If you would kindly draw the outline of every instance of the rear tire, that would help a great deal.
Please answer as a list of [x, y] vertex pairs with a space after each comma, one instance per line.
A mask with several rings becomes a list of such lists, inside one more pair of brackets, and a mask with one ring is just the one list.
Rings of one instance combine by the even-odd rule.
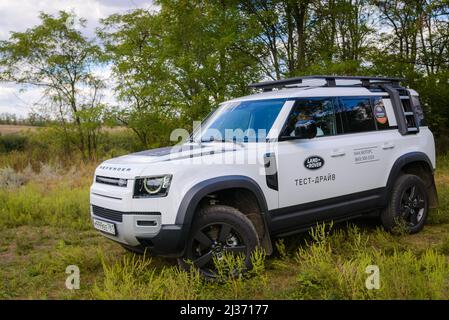
[[214, 257], [219, 259], [224, 252], [231, 254], [243, 254], [244, 258], [245, 269], [251, 269], [251, 254], [259, 245], [259, 240], [258, 235], [254, 226], [248, 218], [238, 210], [232, 207], [221, 205], [213, 205], [205, 208], [201, 210], [192, 225], [190, 234], [186, 245], [185, 254], [182, 258], [178, 259], [180, 266], [187, 270], [193, 266], [199, 270], [200, 274], [210, 279], [216, 278], [216, 272], [213, 261]]
[[429, 209], [429, 203], [427, 190], [423, 181], [417, 176], [409, 174], [404, 174], [399, 177], [395, 183], [388, 204], [387, 208], [382, 211], [381, 216], [382, 223], [385, 229], [390, 232], [397, 233], [403, 231], [411, 234], [421, 231], [427, 218]]

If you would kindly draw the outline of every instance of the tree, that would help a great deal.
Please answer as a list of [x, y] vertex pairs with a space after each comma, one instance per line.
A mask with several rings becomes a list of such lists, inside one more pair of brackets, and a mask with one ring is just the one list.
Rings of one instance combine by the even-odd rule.
[[373, 11], [367, 0], [272, 0], [268, 1], [256, 0], [241, 0], [240, 5], [242, 11], [259, 29], [256, 39], [262, 49], [259, 53], [258, 60], [263, 66], [266, 76], [275, 79], [297, 75], [315, 73], [348, 73], [353, 74], [361, 71], [361, 67], [373, 45], [370, 40], [374, 32], [372, 19]]
[[257, 59], [262, 66], [267, 76], [273, 79], [279, 79], [286, 76], [292, 76], [306, 67], [306, 56], [307, 22], [311, 0], [301, 0], [297, 1], [291, 0], [241, 0], [239, 6], [241, 10], [256, 27], [258, 32], [255, 39], [258, 41], [259, 55]]
[[102, 21], [103, 26], [98, 33], [105, 44], [106, 54], [113, 67], [113, 72], [117, 81], [116, 91], [119, 99], [125, 106], [117, 110], [118, 118], [133, 130], [144, 145], [148, 146], [168, 136], [167, 131], [180, 126], [190, 129], [193, 121], [201, 119], [221, 102], [232, 97], [248, 93], [247, 83], [257, 80], [260, 74], [257, 62], [253, 58], [252, 28], [240, 13], [236, 4], [232, 1], [187, 1], [163, 0], [158, 2], [161, 10], [153, 14], [142, 9], [121, 15], [113, 15]]
[[[61, 133], [65, 136], [67, 144], [77, 146], [84, 159], [91, 159], [95, 157], [98, 132], [100, 127], [99, 115], [104, 107], [101, 103], [101, 91], [104, 87], [103, 82], [93, 74], [93, 69], [99, 66], [100, 48], [83, 36], [81, 30], [76, 30], [70, 22], [74, 19], [71, 14], [62, 11], [56, 16], [40, 13], [41, 24], [22, 32], [12, 32], [9, 40], [0, 41], [0, 80], [9, 81], [25, 86], [34, 86], [41, 87], [44, 91], [44, 99], [60, 123]], [[80, 25], [84, 27], [86, 22], [84, 19], [79, 19]]]
[[440, 146], [447, 145], [449, 133], [449, 110], [446, 105], [449, 98], [449, 89], [448, 85], [449, 73], [449, 20], [449, 2], [445, 0], [432, 1], [428, 0], [415, 0], [409, 1], [393, 0], [371, 1], [378, 8], [380, 19], [389, 29], [384, 29], [380, 43], [373, 52], [371, 73], [406, 77], [409, 86], [417, 90], [422, 100], [427, 121], [438, 141], [444, 141]]
[[115, 80], [115, 90], [118, 100], [122, 105], [115, 108], [111, 116], [134, 131], [143, 146], [148, 147], [156, 141], [161, 141], [168, 135], [167, 130], [171, 125], [175, 110], [171, 109], [166, 101], [161, 98], [169, 95], [162, 83], [166, 72], [164, 66], [159, 64], [158, 55], [161, 51], [157, 48], [159, 39], [157, 20], [154, 15], [145, 10], [138, 9], [123, 15], [118, 14], [112, 15], [106, 19], [102, 20], [102, 28], [98, 30], [98, 35], [103, 41], [105, 49], [105, 57], [112, 65], [112, 70]]
[[253, 58], [255, 48], [253, 43], [254, 31], [248, 20], [243, 17], [237, 6], [235, 1], [194, 1], [162, 0], [161, 5], [161, 11], [158, 17], [161, 28], [161, 39], [160, 46], [162, 50], [161, 61], [169, 71], [168, 76], [168, 85], [175, 91], [181, 113], [189, 122], [201, 118], [219, 103], [227, 99], [249, 93], [248, 84], [260, 78], [259, 66]]

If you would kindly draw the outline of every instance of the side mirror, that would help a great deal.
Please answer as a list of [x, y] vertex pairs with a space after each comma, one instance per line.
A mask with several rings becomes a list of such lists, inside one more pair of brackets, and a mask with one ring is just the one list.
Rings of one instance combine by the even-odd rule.
[[315, 121], [313, 120], [300, 120], [296, 122], [295, 127], [295, 137], [302, 139], [311, 139], [317, 136], [317, 126]]

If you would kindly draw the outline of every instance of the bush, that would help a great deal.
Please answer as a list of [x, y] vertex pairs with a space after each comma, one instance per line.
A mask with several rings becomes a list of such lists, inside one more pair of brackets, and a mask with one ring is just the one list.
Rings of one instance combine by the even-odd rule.
[[91, 167], [87, 166], [76, 169], [64, 169], [48, 165], [41, 165], [37, 172], [28, 167], [23, 172], [16, 172], [8, 167], [0, 170], [0, 211], [0, 229], [25, 225], [32, 226], [55, 226], [71, 228], [77, 230], [86, 230], [90, 228], [89, 215], [89, 190], [88, 186], [91, 182]]
[[153, 264], [153, 259], [129, 254], [113, 264], [103, 262], [104, 279], [103, 283], [95, 285], [92, 296], [97, 299], [207, 299], [254, 299], [267, 287], [267, 280], [264, 267], [265, 255], [263, 251], [259, 250], [254, 253], [252, 257], [253, 270], [245, 275], [235, 276], [230, 276], [226, 270], [234, 270], [242, 268], [244, 263], [231, 255], [220, 261], [216, 261], [219, 272], [219, 281], [208, 281], [202, 278], [194, 268], [187, 272], [176, 266], [165, 266], [159, 269]]
[[196, 299], [202, 282], [198, 274], [185, 272], [176, 267], [164, 267], [159, 273], [152, 264], [152, 260], [145, 257], [140, 257], [133, 255], [127, 255], [122, 260], [109, 265], [103, 261], [104, 279], [102, 286], [95, 286], [93, 292], [94, 297], [98, 299], [184, 299]]
[[[36, 171], [40, 170], [41, 164], [45, 163], [66, 168], [77, 165], [83, 161], [81, 153], [73, 144], [69, 142], [70, 138], [63, 135], [60, 128], [52, 126], [33, 131], [29, 131], [18, 134], [11, 134], [0, 137], [0, 167], [10, 167], [17, 171], [21, 171], [30, 166]], [[117, 128], [115, 129], [105, 129], [99, 134], [96, 158], [93, 160], [97, 163], [102, 160], [112, 158], [144, 149], [134, 134], [131, 130], [123, 128]]]
[[15, 189], [23, 185], [28, 181], [29, 177], [26, 176], [26, 174], [17, 172], [13, 169], [9, 167], [4, 167], [6, 168], [0, 168], [0, 188], [4, 188]]
[[11, 134], [1, 135], [0, 133], [0, 153], [5, 153], [13, 151], [23, 151], [27, 145], [28, 139], [25, 135], [19, 134]]
[[140, 142], [132, 131], [124, 128], [116, 129], [107, 130], [100, 136], [98, 150], [99, 158], [110, 158], [115, 157], [133, 152], [139, 151], [143, 149], [143, 147]]
[[[369, 242], [370, 235], [360, 232], [352, 227], [346, 231], [340, 230], [331, 235], [325, 234], [325, 226], [320, 226], [312, 232], [312, 242], [297, 251], [296, 260], [299, 265], [300, 271], [297, 277], [296, 289], [289, 298], [298, 299], [438, 299], [446, 297], [449, 285], [446, 280], [449, 275], [449, 264], [445, 256], [432, 249], [427, 249], [418, 255], [410, 250], [403, 250], [392, 238], [393, 251], [391, 252], [373, 247]], [[379, 266], [380, 282], [380, 288], [376, 290], [368, 290], [365, 286], [365, 282], [368, 276], [366, 268], [371, 265]], [[338, 251], [344, 245], [346, 254]]]

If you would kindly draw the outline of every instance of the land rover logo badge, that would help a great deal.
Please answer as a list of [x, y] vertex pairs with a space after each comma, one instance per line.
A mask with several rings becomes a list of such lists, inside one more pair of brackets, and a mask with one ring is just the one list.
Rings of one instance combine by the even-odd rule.
[[324, 159], [318, 156], [310, 156], [312, 157], [308, 157], [304, 162], [304, 165], [307, 169], [314, 170], [321, 168], [324, 164]]

